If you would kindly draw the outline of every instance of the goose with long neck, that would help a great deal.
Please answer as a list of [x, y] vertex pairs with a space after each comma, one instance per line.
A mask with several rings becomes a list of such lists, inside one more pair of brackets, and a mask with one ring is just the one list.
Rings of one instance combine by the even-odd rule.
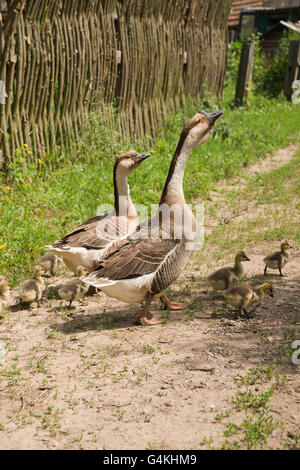
[[[160, 298], [168, 306], [181, 308], [181, 304], [176, 304], [170, 301], [164, 294], [165, 290], [180, 276], [193, 251], [189, 246], [195, 242], [193, 231], [185, 233], [185, 229], [195, 225], [195, 218], [186, 204], [182, 184], [186, 165], [190, 154], [192, 150], [206, 141], [211, 134], [216, 119], [223, 114], [222, 112], [208, 113], [200, 110], [183, 129], [175, 152], [170, 167], [164, 186], [157, 215], [141, 227], [141, 229], [117, 243], [112, 251], [107, 251], [98, 268], [83, 280], [89, 284], [99, 288], [108, 295], [128, 303], [135, 303], [145, 301], [145, 305], [137, 319], [137, 323], [154, 324], [160, 323], [160, 320], [153, 319], [149, 320], [147, 317], [151, 303], [155, 298]], [[176, 217], [176, 224], [169, 211], [170, 217], [166, 220], [163, 213], [164, 208], [170, 208], [176, 206], [182, 216]], [[179, 232], [183, 234], [182, 238], [178, 236]]]
[[113, 172], [114, 191], [115, 211], [97, 216], [91, 218], [77, 228], [49, 247], [51, 251], [57, 253], [75, 274], [78, 266], [84, 266], [89, 272], [97, 267], [105, 249], [115, 242], [116, 239], [125, 237], [136, 230], [139, 225], [139, 221], [137, 212], [130, 195], [130, 190], [128, 182], [128, 176], [151, 154], [141, 154], [133, 150], [119, 156], [116, 160]]

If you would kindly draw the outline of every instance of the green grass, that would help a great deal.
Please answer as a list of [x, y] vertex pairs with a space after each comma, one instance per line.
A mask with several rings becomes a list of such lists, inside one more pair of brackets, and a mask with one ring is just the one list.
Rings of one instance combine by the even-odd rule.
[[[241, 249], [249, 249], [265, 242], [269, 247], [267, 251], [278, 249], [281, 239], [289, 239], [296, 250], [300, 247], [300, 182], [300, 148], [290, 162], [269, 172], [256, 175], [243, 174], [244, 185], [236, 185], [236, 189], [221, 188], [220, 193], [221, 197], [213, 205], [208, 202], [205, 210], [219, 223], [209, 235], [205, 237], [205, 250], [201, 250], [196, 253], [193, 259], [196, 268], [201, 266], [207, 258], [209, 252], [213, 253], [214, 260], [228, 260], [232, 258], [233, 253]], [[222, 214], [229, 211], [233, 214], [242, 215], [241, 219], [234, 219], [226, 225], [220, 221]]]
[[[121, 138], [98, 118], [92, 117], [90, 123], [72, 150], [63, 149], [55, 155], [33, 156], [34, 163], [28, 163], [28, 148], [18, 150], [15, 165], [11, 165], [8, 174], [0, 174], [0, 273], [6, 273], [14, 286], [32, 272], [35, 260], [42, 254], [46, 252], [45, 245], [50, 244], [83, 221], [96, 214], [98, 204], [113, 204], [112, 168], [115, 156], [133, 147], [129, 141]], [[299, 113], [300, 107], [284, 101], [267, 100], [260, 97], [252, 97], [251, 108], [232, 109], [230, 105], [232, 89], [228, 89], [225, 97], [224, 116], [218, 121], [213, 138], [192, 153], [186, 172], [184, 186], [188, 203], [199, 197], [204, 199], [217, 181], [237, 174], [250, 163], [296, 140], [300, 130]], [[212, 97], [207, 95], [199, 105], [190, 104], [185, 111], [169, 117], [166, 128], [160, 137], [152, 145], [152, 156], [130, 176], [131, 193], [135, 202], [148, 205], [158, 203], [171, 158], [175, 149], [182, 126], [199, 108], [210, 109], [222, 106]], [[266, 179], [263, 183], [267, 187], [273, 183]], [[284, 197], [278, 188], [278, 198]], [[134, 148], [146, 150], [139, 144]]]
[[[230, 450], [245, 449], [249, 450], [262, 449], [266, 447], [273, 432], [278, 429], [283, 429], [283, 423], [275, 421], [269, 410], [270, 400], [284, 382], [284, 378], [279, 373], [275, 366], [271, 363], [265, 368], [258, 366], [250, 369], [248, 373], [243, 376], [239, 375], [234, 379], [234, 383], [239, 387], [243, 387], [245, 390], [238, 390], [231, 400], [235, 408], [225, 410], [220, 414], [215, 416], [215, 421], [223, 424], [223, 432], [224, 440], [219, 449]], [[206, 438], [203, 443], [215, 449], [212, 438]], [[269, 390], [260, 390], [258, 389], [265, 384], [271, 384]], [[236, 423], [225, 420], [230, 419], [234, 413]], [[297, 446], [297, 435], [290, 446]], [[255, 390], [251, 389], [252, 385], [256, 385]]]

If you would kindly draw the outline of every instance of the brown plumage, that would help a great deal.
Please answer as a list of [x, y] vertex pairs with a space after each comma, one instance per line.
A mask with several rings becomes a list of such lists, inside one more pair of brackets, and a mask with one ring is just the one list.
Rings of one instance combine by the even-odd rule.
[[264, 258], [265, 267], [264, 271], [264, 275], [268, 274], [267, 273], [267, 268], [276, 269], [278, 269], [280, 273], [280, 276], [283, 276], [282, 270], [285, 265], [289, 262], [290, 258], [290, 251], [289, 251], [292, 247], [289, 243], [288, 241], [283, 241], [281, 244], [281, 250], [273, 253], [270, 255]]
[[242, 262], [246, 261], [250, 261], [250, 260], [244, 251], [239, 251], [235, 257], [235, 263], [233, 267], [226, 267], [219, 269], [213, 273], [208, 277], [208, 281], [214, 290], [222, 290], [229, 289], [235, 285], [238, 284], [244, 273]]

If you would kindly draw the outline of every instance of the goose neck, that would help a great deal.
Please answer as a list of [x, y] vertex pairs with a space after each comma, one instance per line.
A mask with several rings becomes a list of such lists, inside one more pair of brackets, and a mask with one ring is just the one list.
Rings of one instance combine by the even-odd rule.
[[169, 171], [164, 186], [160, 202], [160, 204], [178, 204], [182, 205], [185, 204], [185, 201], [183, 189], [183, 181], [186, 165], [190, 154], [192, 149], [184, 142], [182, 143], [180, 139], [177, 147], [170, 165]]
[[124, 216], [127, 218], [133, 218], [137, 217], [137, 213], [134, 205], [130, 195], [130, 190], [128, 182], [128, 175], [121, 171], [116, 170], [114, 176], [114, 191], [115, 207], [115, 211], [117, 216]]

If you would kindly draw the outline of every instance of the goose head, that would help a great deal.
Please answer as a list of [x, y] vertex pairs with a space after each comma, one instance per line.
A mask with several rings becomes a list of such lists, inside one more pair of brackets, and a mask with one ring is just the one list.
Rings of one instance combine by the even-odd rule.
[[283, 241], [281, 244], [281, 251], [284, 252], [290, 249], [291, 248], [293, 248], [288, 241]]
[[80, 265], [79, 265], [76, 270], [76, 277], [80, 278], [81, 277], [86, 276], [88, 273], [87, 269], [84, 267]]
[[151, 154], [145, 154], [139, 153], [133, 150], [130, 151], [125, 153], [124, 153], [117, 157], [115, 164], [115, 171], [119, 174], [123, 174], [121, 175], [127, 176], [137, 168], [144, 160], [148, 158]]
[[45, 274], [45, 269], [40, 265], [36, 265], [34, 268], [34, 279], [38, 279], [39, 278], [44, 274]]
[[273, 288], [273, 287], [271, 283], [263, 283], [259, 288], [260, 291], [264, 293], [264, 294], [269, 296], [274, 297]]
[[244, 251], [243, 252], [242, 250], [237, 253], [235, 258], [236, 262], [238, 262], [251, 261]]
[[209, 138], [212, 132], [214, 125], [216, 121], [223, 113], [223, 111], [220, 111], [208, 113], [204, 111], [199, 111], [186, 125], [183, 129], [181, 135], [181, 140], [192, 149], [193, 149], [202, 144]]

